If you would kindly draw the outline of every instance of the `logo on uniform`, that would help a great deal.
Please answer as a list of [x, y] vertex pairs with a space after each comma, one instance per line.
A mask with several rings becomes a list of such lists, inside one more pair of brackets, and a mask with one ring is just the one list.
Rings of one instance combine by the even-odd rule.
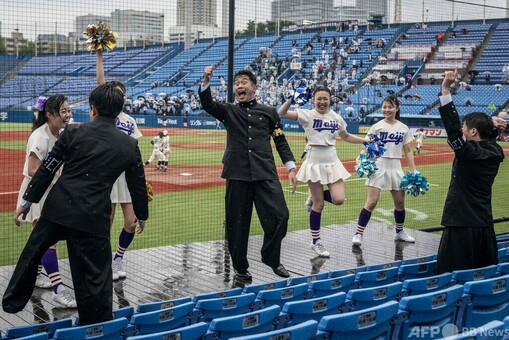
[[381, 131], [379, 135], [380, 138], [382, 142], [386, 143], [391, 142], [395, 143], [395, 145], [399, 145], [398, 144], [403, 142], [404, 134], [404, 132], [388, 133], [390, 132]]
[[327, 130], [333, 133], [338, 130], [339, 130], [339, 124], [336, 120], [330, 121], [324, 121], [321, 119], [313, 119], [313, 124], [312, 128], [317, 131], [319, 132], [323, 131], [327, 131]]

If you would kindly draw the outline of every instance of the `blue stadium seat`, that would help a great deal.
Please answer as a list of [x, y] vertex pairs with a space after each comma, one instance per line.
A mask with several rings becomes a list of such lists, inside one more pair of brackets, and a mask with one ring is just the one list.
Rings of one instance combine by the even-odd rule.
[[190, 323], [193, 324], [199, 322], [210, 322], [212, 319], [240, 314], [248, 312], [252, 310], [252, 304], [255, 300], [256, 296], [254, 293], [249, 293], [227, 297], [201, 300], [197, 301], [195, 307], [190, 316]]
[[396, 281], [399, 268], [397, 267], [392, 267], [392, 268], [369, 271], [357, 273], [355, 279], [355, 288], [366, 288], [383, 285], [395, 282]]
[[[130, 306], [122, 308], [113, 311], [113, 318], [116, 319], [123, 317], [129, 320], [130, 320], [132, 316], [134, 313], [134, 307]], [[77, 317], [74, 323], [74, 326], [80, 326], [80, 321], [79, 317]]]
[[398, 313], [398, 302], [391, 301], [376, 307], [332, 316], [326, 316], [321, 319], [318, 328], [316, 340], [336, 340], [381, 339], [389, 339], [391, 335], [391, 323]]
[[289, 302], [285, 303], [279, 317], [279, 321], [277, 327], [278, 329], [283, 328], [301, 323], [307, 320], [316, 320], [318, 323], [323, 316], [337, 314], [343, 312], [346, 295], [343, 291], [332, 295], [306, 300]]
[[504, 275], [509, 274], [509, 263], [502, 263], [497, 265], [497, 275], [503, 276]]
[[309, 291], [313, 298], [326, 296], [340, 292], [347, 292], [351, 289], [353, 284], [355, 280], [355, 274], [351, 274], [340, 277], [331, 278], [323, 280], [311, 282], [309, 285]]
[[419, 257], [411, 258], [402, 260], [401, 263], [401, 265], [415, 264], [420, 263], [429, 262], [435, 260], [436, 260], [436, 254], [432, 254], [434, 255], [430, 255]]
[[469, 281], [474, 281], [481, 280], [494, 277], [497, 272], [497, 265], [492, 265], [481, 268], [462, 270], [452, 271], [452, 281], [456, 284], [463, 284]]
[[362, 266], [360, 267], [356, 267], [345, 269], [338, 270], [332, 271], [329, 272], [329, 276], [330, 278], [341, 277], [346, 275], [355, 274], [366, 271], [366, 266]]
[[243, 289], [241, 288], [232, 288], [232, 289], [221, 291], [209, 293], [199, 294], [195, 295], [193, 299], [196, 302], [200, 300], [211, 299], [227, 297], [236, 296], [242, 294]]
[[271, 282], [245, 286], [243, 290], [243, 293], [253, 293], [257, 294], [260, 290], [267, 290], [286, 287], [288, 283], [288, 279], [285, 279], [281, 280], [273, 281]]
[[493, 320], [483, 325], [473, 329], [464, 330], [462, 333], [448, 336], [443, 338], [442, 340], [500, 340], [509, 335], [509, 331], [505, 326], [504, 322], [497, 320]]
[[268, 306], [277, 305], [281, 308], [286, 302], [294, 301], [303, 300], [305, 295], [308, 291], [308, 283], [303, 283], [298, 285], [285, 287], [276, 289], [259, 291], [256, 297], [254, 304], [253, 310], [264, 308]]
[[432, 261], [423, 263], [410, 264], [400, 265], [398, 273], [398, 280], [403, 281], [407, 279], [411, 279], [427, 277], [434, 275], [436, 268], [437, 264], [436, 259]]
[[502, 248], [498, 249], [498, 262], [500, 263], [504, 263], [509, 262], [508, 250], [509, 248]]
[[324, 272], [322, 273], [317, 273], [319, 274], [301, 276], [291, 277], [288, 282], [288, 285], [297, 285], [303, 283], [310, 283], [312, 282], [321, 280], [326, 279], [330, 276], [328, 272]]
[[279, 306], [273, 304], [272, 306], [259, 310], [240, 315], [214, 319], [210, 324], [206, 339], [228, 339], [234, 337], [251, 335], [274, 330], [276, 321], [281, 310]]
[[468, 282], [464, 284], [464, 303], [458, 311], [457, 324], [459, 328], [476, 328], [493, 320], [503, 320], [509, 313], [509, 275], [478, 281]]
[[285, 328], [259, 334], [230, 338], [230, 340], [265, 340], [288, 339], [313, 340], [317, 332], [318, 326], [318, 322], [313, 320], [309, 320], [299, 324]]
[[395, 321], [393, 339], [405, 339], [412, 337], [423, 339], [430, 339], [436, 336], [434, 329], [440, 330], [446, 325], [455, 323], [457, 312], [457, 305], [462, 301], [463, 285], [456, 285], [439, 291], [413, 296], [405, 297], [400, 300], [397, 320]]
[[402, 294], [406, 296], [417, 295], [432, 292], [446, 288], [451, 285], [452, 275], [451, 273], [445, 273], [443, 274], [437, 275], [429, 277], [413, 279], [410, 279], [403, 281], [403, 285]]
[[143, 313], [134, 314], [131, 319], [127, 331], [127, 336], [140, 335], [165, 331], [185, 326], [189, 324], [189, 316], [194, 308], [194, 302], [189, 302], [170, 308]]
[[366, 266], [366, 271], [374, 271], [383, 269], [387, 269], [391, 268], [398, 267], [400, 266], [402, 262], [401, 260], [396, 260], [398, 261], [394, 261], [376, 264]]
[[167, 340], [171, 339], [190, 340], [197, 340], [201, 339], [206, 334], [209, 327], [209, 323], [202, 322], [191, 325], [183, 327], [168, 331], [143, 335], [129, 337], [125, 340]]
[[[37, 333], [39, 334], [28, 335], [30, 336], [25, 336], [18, 338], [15, 339], [18, 340], [46, 340], [50, 339], [47, 333]], [[0, 335], [1, 337], [1, 333]]]
[[192, 298], [190, 297], [184, 297], [182, 298], [174, 299], [170, 300], [154, 302], [140, 304], [137, 308], [137, 313], [143, 313], [153, 311], [170, 308], [179, 305], [190, 302], [192, 302]]
[[357, 289], [352, 289], [347, 293], [345, 306], [346, 312], [355, 311], [373, 307], [389, 301], [398, 301], [401, 297], [401, 292], [403, 285], [401, 282], [395, 282], [387, 285]]
[[7, 328], [6, 332], [4, 336], [7, 338], [18, 338], [36, 334], [41, 333], [47, 334], [49, 338], [53, 337], [56, 330], [63, 328], [67, 328], [72, 327], [72, 319], [68, 318], [64, 319], [55, 321], [41, 324], [36, 324], [25, 326], [20, 326]]
[[128, 324], [128, 320], [125, 318], [120, 318], [109, 321], [90, 325], [58, 329], [55, 333], [53, 339], [57, 340], [66, 340], [87, 339], [91, 338], [95, 339], [122, 340], [124, 339], [126, 328]]

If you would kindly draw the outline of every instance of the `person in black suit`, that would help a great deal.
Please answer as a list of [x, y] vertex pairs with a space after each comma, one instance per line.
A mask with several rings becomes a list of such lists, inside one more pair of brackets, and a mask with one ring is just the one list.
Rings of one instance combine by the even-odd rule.
[[31, 234], [15, 268], [2, 300], [3, 311], [13, 314], [22, 310], [31, 296], [36, 278], [38, 264], [44, 251], [59, 240], [66, 240], [81, 325], [85, 325], [112, 320], [112, 279], [110, 233], [110, 219], [111, 209], [110, 194], [114, 183], [121, 173], [125, 171], [129, 190], [133, 199], [134, 210], [139, 223], [139, 227], [143, 229], [148, 216], [148, 202], [143, 164], [136, 140], [117, 129], [114, 120], [121, 110], [124, 102], [124, 94], [116, 84], [106, 83], [93, 90], [89, 98], [91, 123], [68, 125], [33, 177], [24, 194], [22, 204], [15, 210], [14, 221], [19, 226], [21, 217], [25, 218], [31, 204], [39, 201], [61, 165], [65, 163], [62, 174], [49, 193], [42, 210], [40, 219]]
[[283, 132], [279, 117], [275, 109], [261, 104], [255, 99], [256, 83], [256, 76], [248, 70], [239, 71], [234, 78], [235, 94], [238, 104], [228, 103], [224, 104], [213, 102], [209, 85], [215, 67], [209, 66], [205, 68], [203, 81], [199, 90], [199, 94], [202, 106], [206, 112], [222, 122], [227, 132], [227, 146], [223, 158], [222, 177], [226, 179], [225, 211], [226, 215], [226, 231], [229, 249], [236, 277], [240, 279], [251, 280], [252, 277], [248, 270], [247, 252], [251, 218], [254, 202], [264, 234], [263, 244], [261, 250], [261, 261], [273, 269], [274, 273], [282, 277], [289, 277], [289, 273], [280, 261], [281, 243], [286, 234], [289, 214], [275, 164], [270, 141], [272, 135], [278, 152], [288, 171], [290, 181], [294, 188], [296, 184], [296, 173], [295, 160]]
[[447, 134], [448, 142], [455, 154], [455, 158], [453, 162], [451, 179], [447, 196], [444, 206], [441, 224], [445, 227], [440, 243], [437, 258], [437, 274], [459, 270], [478, 268], [498, 263], [497, 254], [497, 244], [493, 221], [491, 201], [492, 193], [492, 187], [500, 165], [504, 158], [504, 151], [496, 141], [496, 128], [503, 129], [506, 124], [503, 120], [497, 117], [492, 118], [481, 112], [473, 112], [466, 115], [461, 124], [458, 113], [451, 98], [450, 86], [456, 81], [457, 71], [447, 71], [442, 84], [441, 106], [439, 110]]

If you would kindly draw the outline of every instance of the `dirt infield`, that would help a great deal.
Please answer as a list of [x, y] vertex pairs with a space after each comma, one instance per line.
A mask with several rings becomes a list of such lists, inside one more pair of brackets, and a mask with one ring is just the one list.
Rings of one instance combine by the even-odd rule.
[[[205, 188], [224, 185], [225, 181], [220, 176], [222, 168], [220, 164], [212, 166], [194, 166], [171, 164], [168, 172], [161, 172], [154, 169], [153, 165], [146, 166], [146, 178], [153, 183], [155, 194]], [[0, 158], [9, 162], [3, 162], [3, 168], [0, 172], [0, 212], [14, 211], [19, 188], [22, 178], [22, 171], [25, 155], [24, 151], [6, 149], [0, 148]], [[427, 153], [416, 155], [416, 162], [418, 166], [449, 162], [453, 160], [454, 154], [447, 144], [435, 145], [427, 143], [423, 148]], [[176, 148], [222, 150], [226, 147], [224, 142], [210, 141], [212, 142], [182, 143], [173, 143], [172, 146]], [[209, 130], [197, 130], [181, 128], [172, 128], [172, 135], [187, 135], [216, 136], [225, 131]], [[27, 140], [30, 131], [7, 131], [0, 133], [0, 141], [6, 141]], [[355, 160], [342, 160], [343, 164], [349, 172], [354, 172]], [[154, 128], [143, 128], [142, 133], [146, 136], [154, 135], [162, 129]], [[287, 179], [285, 166], [278, 166], [278, 172], [281, 179]], [[505, 147], [505, 154], [509, 156], [509, 147]], [[289, 138], [302, 138], [298, 136], [289, 136]], [[407, 164], [403, 158], [403, 166]], [[339, 140], [339, 144], [344, 143]]]

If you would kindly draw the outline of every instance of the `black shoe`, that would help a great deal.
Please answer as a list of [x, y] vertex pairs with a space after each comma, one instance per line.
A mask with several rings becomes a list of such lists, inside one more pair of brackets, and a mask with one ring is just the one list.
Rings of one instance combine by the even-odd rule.
[[277, 265], [279, 266], [273, 267], [272, 268], [273, 272], [277, 275], [281, 277], [287, 278], [291, 276], [290, 275], [287, 269], [281, 264]]
[[240, 280], [245, 281], [247, 281], [252, 280], [252, 276], [248, 270], [242, 271], [238, 271], [234, 269], [235, 275], [233, 276]]

